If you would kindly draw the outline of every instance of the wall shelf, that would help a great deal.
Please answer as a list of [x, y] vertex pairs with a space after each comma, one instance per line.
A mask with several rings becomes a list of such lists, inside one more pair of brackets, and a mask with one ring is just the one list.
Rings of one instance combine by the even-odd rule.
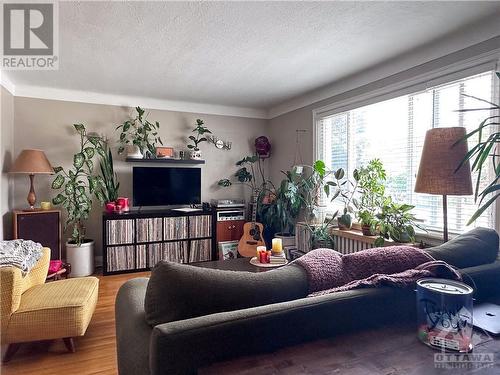
[[181, 164], [185, 165], [194, 164], [205, 164], [205, 160], [183, 159], [166, 158], [148, 159], [126, 158], [126, 162], [133, 163], [154, 163], [175, 164]]

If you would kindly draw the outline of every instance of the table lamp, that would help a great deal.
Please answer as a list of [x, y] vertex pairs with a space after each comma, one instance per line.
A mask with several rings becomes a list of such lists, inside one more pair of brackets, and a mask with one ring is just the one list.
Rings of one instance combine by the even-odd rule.
[[34, 210], [34, 206], [36, 202], [36, 197], [34, 189], [34, 178], [35, 174], [53, 174], [54, 172], [52, 167], [43, 151], [34, 149], [25, 149], [18, 156], [10, 170], [9, 173], [24, 174], [28, 174], [30, 179], [30, 190], [27, 199], [31, 210]]
[[439, 195], [443, 196], [443, 220], [444, 224], [443, 231], [444, 242], [448, 242], [447, 195], [469, 195], [473, 194], [470, 166], [468, 161], [463, 164], [457, 171], [457, 168], [464, 159], [468, 151], [466, 139], [458, 143], [466, 134], [466, 129], [463, 127], [449, 127], [447, 128], [436, 128], [428, 130], [426, 134], [419, 167], [415, 185], [415, 192]]

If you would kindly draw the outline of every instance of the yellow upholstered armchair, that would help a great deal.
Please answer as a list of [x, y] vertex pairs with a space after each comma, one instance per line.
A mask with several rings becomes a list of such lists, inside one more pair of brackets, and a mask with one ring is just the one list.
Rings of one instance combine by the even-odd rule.
[[0, 287], [1, 291], [1, 345], [10, 344], [2, 361], [7, 362], [15, 353], [19, 347], [19, 343], [63, 338], [68, 350], [75, 351], [73, 337], [84, 335], [89, 324], [97, 302], [98, 290], [98, 279], [94, 277], [77, 278], [45, 283], [50, 259], [50, 249], [44, 247], [42, 257], [27, 275], [23, 275], [21, 270], [15, 267], [0, 267], [1, 281]]

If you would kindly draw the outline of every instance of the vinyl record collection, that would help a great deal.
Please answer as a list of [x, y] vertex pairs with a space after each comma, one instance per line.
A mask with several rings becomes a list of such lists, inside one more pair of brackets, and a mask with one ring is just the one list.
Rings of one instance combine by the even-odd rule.
[[163, 222], [162, 218], [148, 218], [144, 219], [136, 219], [137, 231], [137, 242], [147, 242], [162, 241], [162, 222]]
[[105, 219], [105, 237], [104, 252], [106, 261], [105, 268], [105, 273], [136, 270], [145, 270], [152, 267], [161, 260], [165, 260], [182, 263], [212, 260], [212, 215], [193, 215], [191, 216], [155, 217], [139, 217], [131, 219]]
[[131, 219], [122, 219], [118, 220], [111, 220], [107, 221], [106, 226], [106, 231], [107, 235], [106, 237], [108, 245], [115, 244], [129, 244], [134, 242], [134, 224], [135, 220]]

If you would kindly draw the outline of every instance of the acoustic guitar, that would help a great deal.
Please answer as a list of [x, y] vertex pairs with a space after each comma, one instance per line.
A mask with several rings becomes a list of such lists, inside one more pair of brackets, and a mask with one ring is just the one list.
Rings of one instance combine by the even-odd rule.
[[238, 247], [238, 251], [241, 256], [246, 257], [252, 257], [256, 256], [256, 250], [258, 246], [266, 246], [262, 236], [264, 228], [262, 224], [256, 222], [256, 216], [257, 202], [258, 192], [254, 191], [253, 197], [252, 212], [252, 221], [244, 224], [243, 231], [243, 235], [239, 242]]

